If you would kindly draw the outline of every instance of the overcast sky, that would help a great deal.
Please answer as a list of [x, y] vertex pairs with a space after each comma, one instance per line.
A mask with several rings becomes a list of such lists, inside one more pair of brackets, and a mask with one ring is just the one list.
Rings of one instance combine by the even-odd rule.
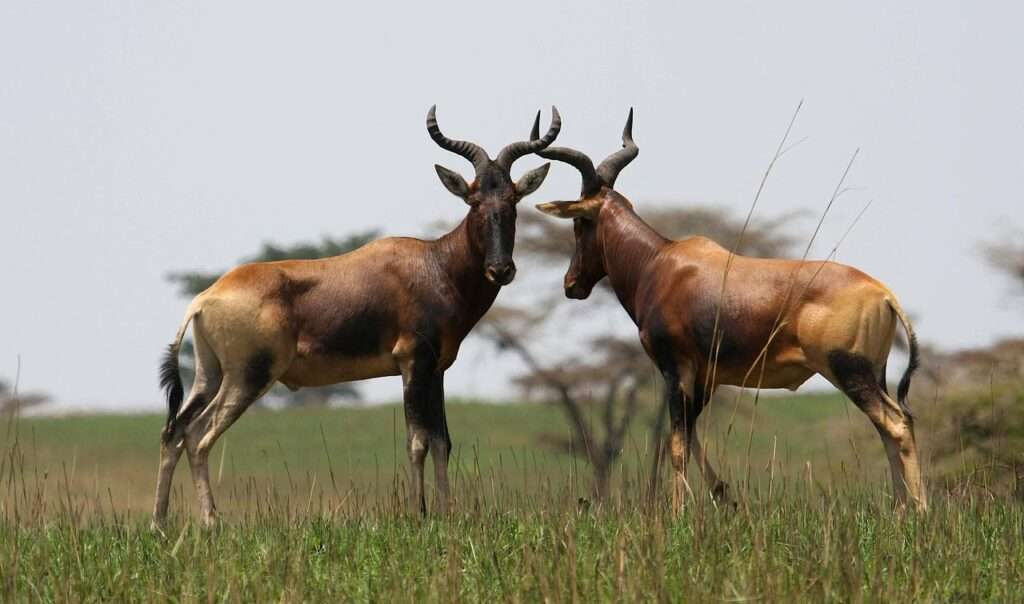
[[[164, 278], [174, 269], [216, 269], [230, 266], [265, 241], [289, 243], [377, 227], [387, 234], [422, 235], [431, 221], [460, 219], [465, 206], [440, 186], [432, 166], [438, 162], [470, 176], [470, 164], [435, 147], [424, 130], [425, 111], [436, 102], [441, 128], [450, 136], [475, 140], [491, 151], [527, 135], [534, 111], [557, 104], [565, 120], [559, 141], [598, 156], [615, 150], [626, 110], [634, 105], [640, 157], [620, 177], [617, 188], [643, 207], [654, 202], [723, 204], [742, 214], [797, 102], [806, 100], [793, 136], [802, 143], [777, 164], [754, 219], [802, 208], [820, 211], [853, 150], [862, 149], [848, 180], [858, 188], [843, 196], [829, 216], [812, 255], [824, 256], [868, 200], [874, 203], [841, 248], [838, 257], [885, 281], [913, 314], [922, 340], [946, 347], [981, 345], [1024, 330], [1024, 316], [1007, 283], [983, 263], [978, 242], [1024, 228], [1019, 179], [1024, 167], [1024, 78], [1020, 76], [1022, 4], [897, 3], [871, 0], [843, 6], [824, 2], [676, 3], [667, 2], [561, 3], [312, 3], [4, 2], [0, 7], [0, 268], [0, 377], [12, 378], [20, 355], [22, 390], [46, 390], [68, 407], [160, 408], [156, 364], [188, 304]], [[448, 378], [449, 394], [484, 395], [502, 392], [510, 366], [479, 346], [467, 346]], [[558, 164], [530, 202], [576, 197], [578, 174]], [[399, 380], [389, 377], [366, 388], [371, 399], [394, 400], [400, 396]], [[531, 156], [516, 163], [514, 176], [541, 162]], [[814, 219], [793, 224], [795, 234], [810, 235]], [[502, 296], [527, 282], [518, 278]], [[559, 274], [545, 284], [560, 289]]]

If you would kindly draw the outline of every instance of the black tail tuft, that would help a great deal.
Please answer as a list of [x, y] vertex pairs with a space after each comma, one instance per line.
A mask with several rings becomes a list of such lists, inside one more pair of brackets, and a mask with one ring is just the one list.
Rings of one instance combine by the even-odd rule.
[[912, 418], [912, 414], [907, 399], [909, 392], [912, 374], [919, 367], [920, 361], [919, 347], [916, 336], [913, 332], [908, 329], [908, 340], [909, 358], [908, 365], [898, 385], [897, 394], [897, 398], [900, 405], [907, 414]]
[[171, 344], [166, 351], [160, 368], [159, 379], [161, 388], [164, 392], [167, 399], [168, 409], [168, 414], [163, 435], [166, 442], [173, 433], [174, 422], [180, 408], [184, 395], [182, 383], [180, 377], [178, 357], [178, 349], [176, 344]]

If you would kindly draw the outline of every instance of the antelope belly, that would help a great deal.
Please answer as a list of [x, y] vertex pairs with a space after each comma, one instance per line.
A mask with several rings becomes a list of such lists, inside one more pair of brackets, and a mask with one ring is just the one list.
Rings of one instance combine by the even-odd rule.
[[756, 363], [752, 372], [749, 366], [719, 366], [715, 374], [715, 383], [719, 385], [744, 386], [748, 388], [779, 389], [795, 390], [815, 373], [802, 364], [792, 363], [780, 364], [769, 362], [762, 373], [760, 363]]
[[320, 356], [295, 359], [289, 368], [279, 380], [290, 387], [303, 387], [320, 386], [385, 376], [398, 375], [400, 371], [392, 355], [388, 353], [351, 357], [326, 357]]

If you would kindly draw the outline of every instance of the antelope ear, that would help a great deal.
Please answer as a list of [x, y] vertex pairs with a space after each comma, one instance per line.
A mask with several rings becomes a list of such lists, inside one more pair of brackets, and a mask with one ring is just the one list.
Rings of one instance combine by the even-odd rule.
[[454, 195], [468, 202], [469, 192], [469, 186], [461, 175], [440, 165], [435, 165], [435, 169], [443, 185]]
[[515, 185], [517, 195], [520, 199], [536, 191], [545, 179], [550, 168], [550, 162], [525, 173]]
[[587, 203], [586, 200], [574, 200], [572, 201], [557, 201], [544, 203], [536, 205], [537, 209], [546, 214], [557, 218], [570, 219], [581, 217], [590, 217], [595, 209], [594, 204]]

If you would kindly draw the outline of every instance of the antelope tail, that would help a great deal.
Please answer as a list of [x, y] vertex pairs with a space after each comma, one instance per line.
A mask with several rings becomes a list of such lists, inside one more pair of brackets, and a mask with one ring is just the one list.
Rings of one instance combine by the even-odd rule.
[[159, 376], [160, 387], [164, 391], [168, 407], [168, 413], [162, 436], [165, 442], [170, 440], [175, 431], [175, 421], [184, 396], [183, 386], [181, 381], [179, 367], [179, 351], [188, 326], [200, 311], [198, 299], [191, 303], [173, 341], [167, 348], [160, 367]]
[[900, 405], [907, 414], [912, 416], [907, 399], [913, 372], [919, 367], [920, 361], [919, 345], [911, 324], [905, 312], [896, 300], [890, 297], [888, 303], [903, 326], [907, 336], [909, 353], [908, 365], [898, 385], [897, 392], [897, 398]]

